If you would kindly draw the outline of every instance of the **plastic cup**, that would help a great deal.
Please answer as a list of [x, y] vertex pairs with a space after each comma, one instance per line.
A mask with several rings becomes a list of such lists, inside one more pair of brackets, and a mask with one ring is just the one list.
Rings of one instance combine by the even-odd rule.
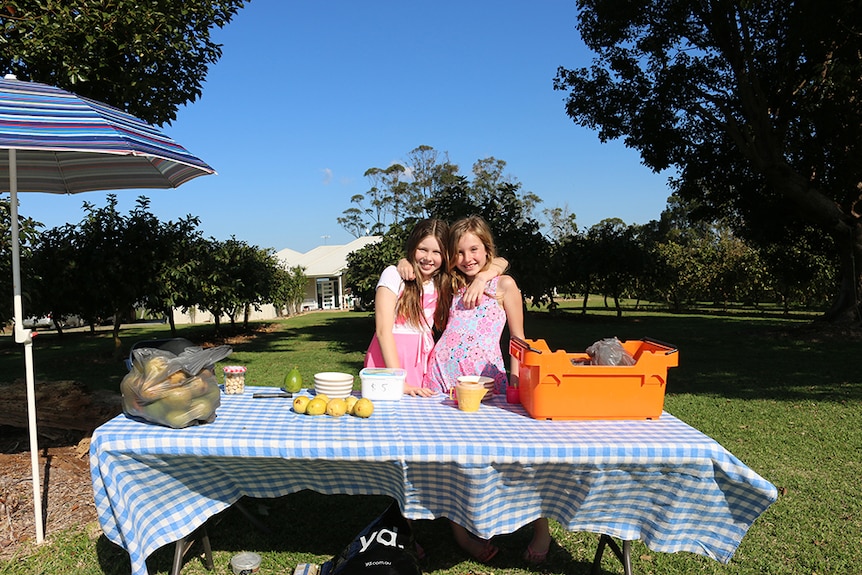
[[478, 411], [482, 400], [488, 390], [482, 384], [478, 383], [473, 384], [469, 383], [458, 383], [455, 388], [455, 394], [457, 398], [457, 403], [459, 410], [467, 412], [474, 412]]

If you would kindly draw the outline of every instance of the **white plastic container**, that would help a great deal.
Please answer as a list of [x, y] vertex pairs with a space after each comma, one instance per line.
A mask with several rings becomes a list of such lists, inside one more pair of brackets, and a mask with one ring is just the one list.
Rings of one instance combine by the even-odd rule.
[[399, 401], [403, 395], [404, 385], [406, 377], [406, 370], [398, 368], [363, 368], [359, 373], [361, 381], [361, 393], [362, 397], [367, 398], [373, 401]]
[[231, 566], [232, 570], [235, 575], [251, 575], [259, 572], [261, 561], [261, 556], [256, 553], [250, 552], [242, 552], [232, 557], [231, 562]]

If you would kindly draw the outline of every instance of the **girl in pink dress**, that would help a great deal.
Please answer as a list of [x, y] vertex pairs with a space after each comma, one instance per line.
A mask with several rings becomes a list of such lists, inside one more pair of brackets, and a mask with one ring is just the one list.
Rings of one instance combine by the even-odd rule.
[[434, 345], [433, 328], [441, 330], [446, 324], [451, 293], [446, 269], [447, 259], [445, 250], [448, 228], [445, 222], [435, 219], [427, 219], [417, 223], [407, 241], [406, 248], [407, 261], [413, 271], [415, 280], [404, 282], [395, 266], [389, 266], [383, 272], [377, 285], [375, 300], [375, 333], [366, 354], [364, 367], [404, 368], [407, 373], [404, 390], [407, 394], [427, 397], [435, 393], [422, 385], [430, 354]]
[[[495, 255], [495, 248], [490, 228], [481, 217], [472, 216], [455, 222], [450, 228], [448, 249], [450, 270], [454, 292], [447, 326], [434, 349], [425, 382], [429, 388], [447, 393], [457, 382], [457, 377], [464, 375], [484, 375], [495, 379], [495, 392], [504, 393], [508, 382], [500, 346], [500, 340], [504, 326], [508, 325], [510, 336], [524, 339], [524, 324], [523, 301], [519, 288], [511, 276], [503, 275], [488, 282], [483, 296], [475, 307], [469, 309], [462, 300], [465, 288], [475, 276], [488, 268]], [[499, 552], [494, 545], [469, 533], [463, 526], [450, 522], [456, 540], [461, 547], [482, 563], [489, 561]], [[551, 539], [547, 518], [539, 518], [534, 523], [533, 537], [524, 554], [525, 561], [537, 565], [546, 559]], [[509, 378], [517, 385], [518, 361], [511, 357]]]

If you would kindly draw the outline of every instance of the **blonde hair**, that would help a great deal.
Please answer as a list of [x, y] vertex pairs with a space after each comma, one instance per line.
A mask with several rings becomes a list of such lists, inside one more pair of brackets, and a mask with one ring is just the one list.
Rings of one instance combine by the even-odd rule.
[[483, 244], [487, 254], [487, 259], [481, 271], [488, 269], [496, 255], [496, 250], [492, 233], [490, 227], [484, 219], [476, 214], [460, 219], [449, 227], [448, 260], [448, 269], [452, 279], [453, 291], [465, 286], [469, 283], [465, 275], [457, 268], [458, 245], [464, 235], [472, 232]]

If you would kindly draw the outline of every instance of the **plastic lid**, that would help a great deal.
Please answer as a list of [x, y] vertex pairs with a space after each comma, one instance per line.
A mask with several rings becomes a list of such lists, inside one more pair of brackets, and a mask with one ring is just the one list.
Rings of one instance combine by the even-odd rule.
[[241, 373], [245, 373], [246, 371], [246, 367], [244, 366], [225, 366], [223, 369], [224, 373], [232, 373], [236, 374]]
[[252, 552], [243, 552], [234, 556], [231, 560], [231, 564], [235, 571], [239, 570], [240, 571], [259, 568], [261, 561], [261, 556]]
[[363, 368], [360, 372], [360, 377], [365, 376], [383, 377], [404, 378], [406, 375], [406, 370], [402, 368]]

